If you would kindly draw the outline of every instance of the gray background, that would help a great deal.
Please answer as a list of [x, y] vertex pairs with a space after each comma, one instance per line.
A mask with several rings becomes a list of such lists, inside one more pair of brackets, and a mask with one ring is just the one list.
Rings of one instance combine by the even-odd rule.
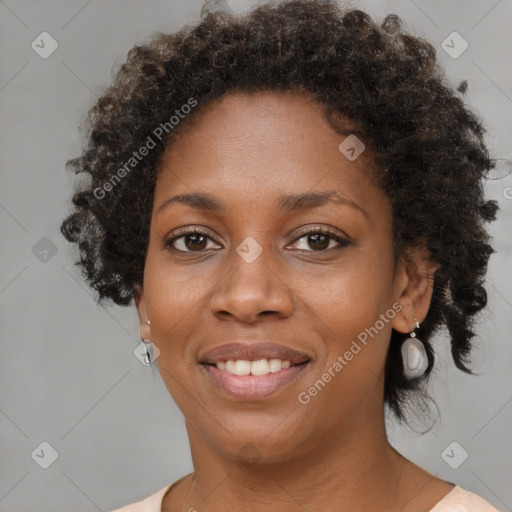
[[[68, 209], [75, 179], [64, 170], [65, 160], [79, 155], [81, 140], [77, 127], [130, 48], [156, 30], [171, 31], [198, 19], [202, 1], [64, 0], [0, 0], [0, 162], [1, 166], [0, 215], [1, 244], [0, 317], [2, 351], [0, 377], [0, 511], [41, 512], [109, 510], [148, 496], [193, 469], [183, 419], [157, 374], [141, 363], [132, 353], [139, 343], [138, 321], [134, 307], [99, 307], [74, 266], [71, 247], [60, 234], [59, 226]], [[430, 391], [440, 407], [441, 419], [423, 436], [389, 422], [389, 437], [399, 452], [433, 473], [481, 495], [501, 510], [512, 510], [512, 384], [511, 373], [512, 291], [511, 252], [512, 214], [512, 177], [501, 167], [486, 188], [487, 196], [500, 201], [500, 219], [490, 227], [497, 252], [489, 263], [489, 306], [479, 326], [474, 359], [478, 377], [466, 376], [452, 365], [445, 336], [441, 333], [434, 342], [439, 355]], [[434, 43], [450, 81], [469, 80], [468, 101], [485, 121], [491, 150], [497, 158], [511, 159], [512, 76], [510, 66], [512, 0], [446, 1], [409, 0], [352, 2], [379, 18], [390, 12], [399, 14], [410, 29]], [[42, 59], [30, 46], [42, 31], [48, 31], [60, 46], [48, 59]], [[470, 46], [455, 60], [440, 45], [451, 32], [458, 31]], [[41, 468], [32, 454], [46, 440], [59, 454], [48, 470]], [[455, 440], [455, 459], [466, 450], [470, 456], [456, 469], [449, 467], [441, 453]], [[233, 11], [243, 11], [256, 2], [230, 1]]]

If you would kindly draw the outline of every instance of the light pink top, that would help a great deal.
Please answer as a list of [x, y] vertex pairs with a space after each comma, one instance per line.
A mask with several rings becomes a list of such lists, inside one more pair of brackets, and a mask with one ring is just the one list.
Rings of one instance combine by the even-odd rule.
[[[464, 489], [456, 485], [447, 495], [432, 508], [429, 512], [501, 512], [494, 507], [480, 496]], [[174, 485], [178, 480], [163, 488], [147, 498], [111, 512], [162, 512], [161, 507], [164, 495]]]

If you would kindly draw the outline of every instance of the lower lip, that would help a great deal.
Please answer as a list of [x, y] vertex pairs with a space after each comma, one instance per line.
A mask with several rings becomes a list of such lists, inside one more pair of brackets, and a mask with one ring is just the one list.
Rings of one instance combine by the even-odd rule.
[[249, 375], [241, 376], [231, 374], [214, 366], [203, 364], [209, 378], [227, 394], [232, 397], [241, 400], [258, 400], [266, 398], [293, 382], [298, 376], [310, 363], [303, 364], [289, 367], [279, 371], [260, 376]]

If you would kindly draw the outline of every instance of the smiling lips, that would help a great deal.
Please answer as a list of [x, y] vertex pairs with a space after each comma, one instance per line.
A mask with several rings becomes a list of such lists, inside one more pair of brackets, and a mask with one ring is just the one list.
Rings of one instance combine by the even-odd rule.
[[307, 355], [286, 347], [270, 342], [254, 342], [250, 343], [232, 343], [223, 345], [210, 350], [201, 355], [199, 359], [211, 380], [231, 397], [244, 400], [256, 400], [268, 397], [276, 391], [293, 381], [305, 368], [311, 359]]
[[224, 361], [233, 360], [242, 360], [255, 361], [261, 359], [279, 359], [285, 361], [290, 361], [291, 365], [300, 364], [310, 359], [307, 355], [290, 348], [271, 342], [265, 342], [247, 341], [243, 343], [237, 342], [225, 344], [205, 352], [199, 357], [199, 361], [204, 364], [215, 364], [220, 360]]

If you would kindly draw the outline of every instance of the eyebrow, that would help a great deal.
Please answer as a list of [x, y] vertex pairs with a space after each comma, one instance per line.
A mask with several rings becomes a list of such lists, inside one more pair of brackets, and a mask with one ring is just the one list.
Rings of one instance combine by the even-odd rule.
[[[277, 202], [277, 212], [282, 213], [287, 213], [299, 210], [308, 210], [320, 207], [332, 203], [337, 204], [348, 205], [362, 213], [368, 219], [368, 213], [358, 204], [334, 190], [318, 192], [309, 192], [286, 195], [280, 197]], [[225, 211], [225, 207], [211, 194], [195, 192], [193, 193], [176, 195], [168, 199], [161, 204], [156, 211], [156, 214], [174, 204], [184, 204], [197, 209], [214, 213], [221, 213]]]

